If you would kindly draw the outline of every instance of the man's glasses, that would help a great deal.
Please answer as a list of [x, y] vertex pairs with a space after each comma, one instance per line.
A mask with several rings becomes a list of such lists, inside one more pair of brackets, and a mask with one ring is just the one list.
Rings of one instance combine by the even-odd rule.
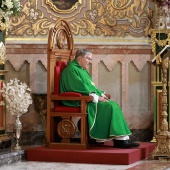
[[84, 57], [86, 59], [91, 62], [92, 62], [92, 58]]

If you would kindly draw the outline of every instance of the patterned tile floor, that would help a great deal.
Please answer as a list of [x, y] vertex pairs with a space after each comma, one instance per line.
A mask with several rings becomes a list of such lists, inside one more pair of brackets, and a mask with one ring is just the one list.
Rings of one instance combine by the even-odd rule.
[[91, 164], [84, 164], [66, 163], [53, 163], [37, 162], [21, 161], [8, 165], [4, 165], [0, 167], [0, 170], [89, 170], [87, 169], [92, 170], [170, 170], [170, 161], [166, 161], [150, 160], [146, 160], [138, 162], [130, 165], [109, 165]]

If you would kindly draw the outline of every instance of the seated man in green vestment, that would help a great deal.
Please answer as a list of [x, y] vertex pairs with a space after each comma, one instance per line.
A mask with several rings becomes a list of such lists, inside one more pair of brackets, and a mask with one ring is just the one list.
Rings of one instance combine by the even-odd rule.
[[[139, 146], [139, 143], [133, 142], [129, 140], [129, 135], [131, 135], [131, 132], [126, 122], [123, 114], [118, 104], [114, 101], [110, 100], [106, 97], [105, 92], [97, 88], [93, 82], [91, 77], [87, 70], [92, 60], [92, 53], [85, 49], [78, 49], [75, 55], [75, 59], [68, 63], [67, 67], [63, 70], [60, 81], [60, 92], [78, 92], [84, 95], [88, 95], [93, 96], [93, 101], [88, 103], [87, 111], [88, 115], [89, 136], [99, 142], [104, 142], [108, 140], [113, 140], [114, 144], [114, 147], [119, 148], [126, 148], [135, 147]], [[78, 107], [80, 103], [76, 101], [63, 101], [63, 105]]]

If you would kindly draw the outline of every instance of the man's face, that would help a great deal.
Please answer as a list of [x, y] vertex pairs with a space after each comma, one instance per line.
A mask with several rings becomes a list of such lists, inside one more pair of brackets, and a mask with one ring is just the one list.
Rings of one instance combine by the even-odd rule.
[[92, 54], [88, 54], [90, 55], [87, 55], [81, 58], [81, 63], [80, 64], [83, 69], [88, 69], [90, 64], [92, 63]]

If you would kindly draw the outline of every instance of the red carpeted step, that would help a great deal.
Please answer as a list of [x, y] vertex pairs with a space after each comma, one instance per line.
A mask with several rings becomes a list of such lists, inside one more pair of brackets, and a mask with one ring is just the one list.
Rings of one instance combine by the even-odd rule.
[[155, 147], [155, 143], [141, 143], [139, 148], [125, 149], [114, 148], [108, 144], [104, 145], [91, 146], [86, 150], [79, 150], [59, 149], [55, 149], [47, 148], [44, 146], [37, 147], [28, 149], [27, 152], [27, 160], [30, 161], [34, 161], [53, 162], [57, 162], [78, 163], [82, 163], [103, 164], [109, 164], [122, 165], [126, 165], [134, 163], [143, 159], [147, 158], [149, 154], [153, 151]]

